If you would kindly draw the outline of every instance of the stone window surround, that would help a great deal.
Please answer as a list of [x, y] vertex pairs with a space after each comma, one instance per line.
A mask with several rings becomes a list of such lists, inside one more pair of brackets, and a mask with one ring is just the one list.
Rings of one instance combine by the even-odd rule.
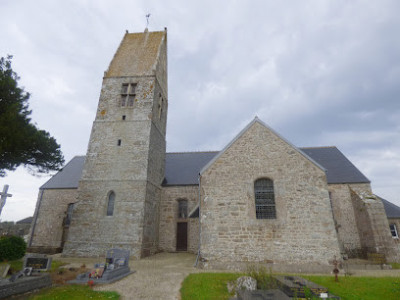
[[159, 97], [158, 112], [158, 116], [160, 120], [162, 115], [163, 110], [163, 106], [164, 100], [161, 93], [159, 93]]
[[136, 91], [137, 83], [129, 82], [131, 83], [123, 83], [121, 89], [121, 94], [119, 106], [122, 107], [133, 107], [134, 105], [136, 95]]
[[[177, 201], [177, 219], [182, 220], [183, 218], [183, 220], [188, 218], [188, 200], [184, 198], [179, 198], [175, 201]], [[185, 209], [185, 213], [184, 211], [182, 215], [181, 209]], [[185, 205], [183, 206], [181, 206], [181, 203], [185, 203]]]
[[111, 217], [114, 215], [115, 203], [116, 194], [115, 193], [112, 189], [107, 195], [106, 208], [106, 215], [107, 217]]
[[72, 219], [73, 210], [74, 206], [75, 203], [69, 203], [67, 206], [66, 216], [65, 221], [65, 226], [68, 227], [69, 227], [70, 223]]
[[399, 237], [396, 225], [395, 223], [390, 223], [389, 225], [392, 238], [397, 239], [399, 239]]
[[[276, 220], [277, 218], [277, 210], [276, 195], [274, 180], [271, 178], [267, 176], [260, 176], [262, 177], [257, 177], [253, 182], [253, 193], [254, 213], [254, 217], [257, 221], [261, 220], [265, 221], [266, 220]], [[273, 206], [274, 210], [274, 215], [273, 217], [259, 218], [257, 217], [257, 213], [256, 194], [256, 190], [255, 185], [257, 181], [258, 181], [265, 179], [272, 183], [272, 187], [274, 204], [269, 206]]]

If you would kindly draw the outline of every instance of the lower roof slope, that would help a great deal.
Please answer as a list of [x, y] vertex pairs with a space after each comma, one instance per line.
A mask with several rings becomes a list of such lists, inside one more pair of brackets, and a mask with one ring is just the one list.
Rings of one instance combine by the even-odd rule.
[[387, 218], [400, 218], [400, 207], [376, 195], [375, 196], [381, 200], [384, 206], [385, 211], [387, 216]]
[[327, 181], [329, 184], [342, 183], [368, 183], [370, 182], [367, 177], [366, 177], [344, 156], [342, 152], [332, 145], [331, 147], [300, 148], [300, 149], [318, 163], [322, 165], [326, 170]]
[[[201, 169], [216, 156], [220, 152], [183, 152], [181, 153], [166, 153], [165, 178], [163, 182], [163, 186], [198, 185], [198, 176]], [[371, 182], [335, 147], [317, 147], [315, 148], [298, 148], [326, 169], [327, 180], [328, 184], [343, 183], [367, 183]], [[61, 170], [40, 187], [43, 189], [60, 189], [77, 188], [82, 173], [85, 157], [83, 156], [76, 156]]]

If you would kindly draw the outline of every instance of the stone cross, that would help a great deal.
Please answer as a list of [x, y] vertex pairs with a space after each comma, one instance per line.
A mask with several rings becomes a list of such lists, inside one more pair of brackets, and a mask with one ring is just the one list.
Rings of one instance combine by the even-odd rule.
[[146, 14], [147, 24], [146, 29], [148, 27], [149, 23], [149, 21], [150, 13], [148, 14]]
[[7, 197], [12, 197], [12, 194], [8, 194], [7, 192], [9, 187], [8, 185], [4, 185], [3, 192], [0, 192], [0, 197], [1, 195], [0, 202], [0, 216], [2, 211], [2, 210], [6, 202]]

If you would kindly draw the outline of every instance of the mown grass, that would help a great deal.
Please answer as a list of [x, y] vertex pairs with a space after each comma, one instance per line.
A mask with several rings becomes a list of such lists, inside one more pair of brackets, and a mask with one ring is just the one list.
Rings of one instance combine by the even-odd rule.
[[[333, 276], [310, 276], [301, 276], [307, 279], [328, 288], [329, 292], [337, 296], [340, 296], [342, 300], [400, 300], [400, 278], [394, 277], [340, 277], [338, 282], [335, 281]], [[211, 299], [228, 299], [232, 296], [227, 292], [227, 282], [238, 278], [244, 274], [237, 273], [198, 273], [187, 276], [182, 284], [181, 293], [182, 300]]]
[[333, 276], [301, 276], [311, 281], [321, 285], [327, 287], [330, 293], [340, 296], [342, 300], [375, 300], [379, 299], [390, 300], [400, 300], [400, 278], [396, 277], [339, 277], [339, 282], [336, 283]]
[[60, 287], [52, 288], [47, 288], [42, 290], [38, 293], [28, 298], [30, 300], [67, 300], [72, 299], [76, 300], [83, 299], [119, 299], [119, 294], [115, 292], [108, 292], [110, 291], [105, 292], [95, 291], [90, 288], [91, 287], [79, 285], [65, 285]]
[[19, 271], [22, 270], [23, 264], [23, 260], [21, 259], [17, 259], [19, 260], [5, 261], [1, 262], [0, 265], [4, 265], [9, 264], [11, 272], [15, 272], [14, 273]]
[[199, 273], [188, 275], [184, 280], [180, 291], [182, 300], [192, 300], [196, 299], [209, 300], [221, 300], [228, 299], [232, 296], [227, 292], [227, 282], [234, 280], [243, 275], [238, 273]]
[[392, 267], [392, 269], [400, 269], [400, 263], [390, 263], [390, 264]]
[[[23, 259], [17, 259], [19, 260], [5, 261], [0, 263], [0, 265], [2, 265], [9, 264], [11, 272], [14, 273], [21, 271], [23, 267]], [[64, 265], [66, 265], [66, 263], [59, 261], [52, 260], [51, 267], [49, 271], [52, 272], [56, 271], [60, 267]]]

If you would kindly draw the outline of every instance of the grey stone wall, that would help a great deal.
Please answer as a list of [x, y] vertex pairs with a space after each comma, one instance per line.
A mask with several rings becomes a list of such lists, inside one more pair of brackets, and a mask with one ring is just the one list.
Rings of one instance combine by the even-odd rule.
[[[63, 222], [66, 215], [68, 204], [76, 202], [77, 196], [77, 189], [45, 189], [42, 196], [40, 190], [33, 219], [31, 226], [30, 236], [31, 243], [27, 246], [37, 252], [57, 252], [61, 250], [61, 246], [63, 233]], [[33, 236], [32, 237], [32, 229], [33, 230]]]
[[163, 187], [162, 194], [162, 198], [160, 208], [160, 232], [159, 249], [162, 251], [172, 252], [176, 251], [177, 221], [182, 222], [183, 221], [188, 222], [188, 252], [197, 253], [199, 240], [199, 218], [185, 219], [186, 220], [178, 219], [178, 199], [184, 199], [188, 201], [188, 212], [192, 211], [196, 206], [198, 202], [198, 186], [171, 186], [169, 187]]
[[[68, 238], [63, 251], [64, 255], [91, 256], [103, 255], [107, 249], [114, 247], [131, 250], [131, 255], [138, 258], [157, 252], [159, 220], [159, 206], [161, 194], [161, 184], [164, 176], [166, 144], [165, 140], [167, 103], [166, 53], [158, 53], [166, 50], [166, 37], [164, 33], [146, 33], [140, 34], [129, 34], [125, 36], [103, 80], [96, 118], [93, 125], [84, 167], [78, 190], [78, 202], [74, 211], [74, 216], [70, 226]], [[134, 106], [120, 106], [122, 84], [136, 84]], [[106, 216], [108, 196], [112, 190], [116, 196], [113, 216]]]
[[[146, 187], [141, 181], [119, 181], [98, 180], [94, 181], [81, 181], [78, 192], [79, 195], [77, 204], [75, 205], [72, 219], [69, 230], [69, 235], [64, 247], [63, 254], [69, 256], [104, 256], [107, 250], [111, 248], [120, 248], [130, 250], [133, 257], [140, 258], [142, 249], [143, 224]], [[106, 216], [108, 195], [111, 190], [115, 193], [115, 199], [114, 212], [112, 216]]]
[[[334, 225], [325, 174], [322, 170], [270, 130], [256, 121], [246, 132], [244, 132], [202, 175], [201, 252], [204, 267], [210, 267], [215, 262], [226, 262], [226, 266], [235, 261], [305, 264], [313, 263], [327, 266], [334, 256], [340, 257], [338, 240]], [[254, 181], [264, 177], [273, 180], [274, 185], [277, 219], [255, 219]]]

